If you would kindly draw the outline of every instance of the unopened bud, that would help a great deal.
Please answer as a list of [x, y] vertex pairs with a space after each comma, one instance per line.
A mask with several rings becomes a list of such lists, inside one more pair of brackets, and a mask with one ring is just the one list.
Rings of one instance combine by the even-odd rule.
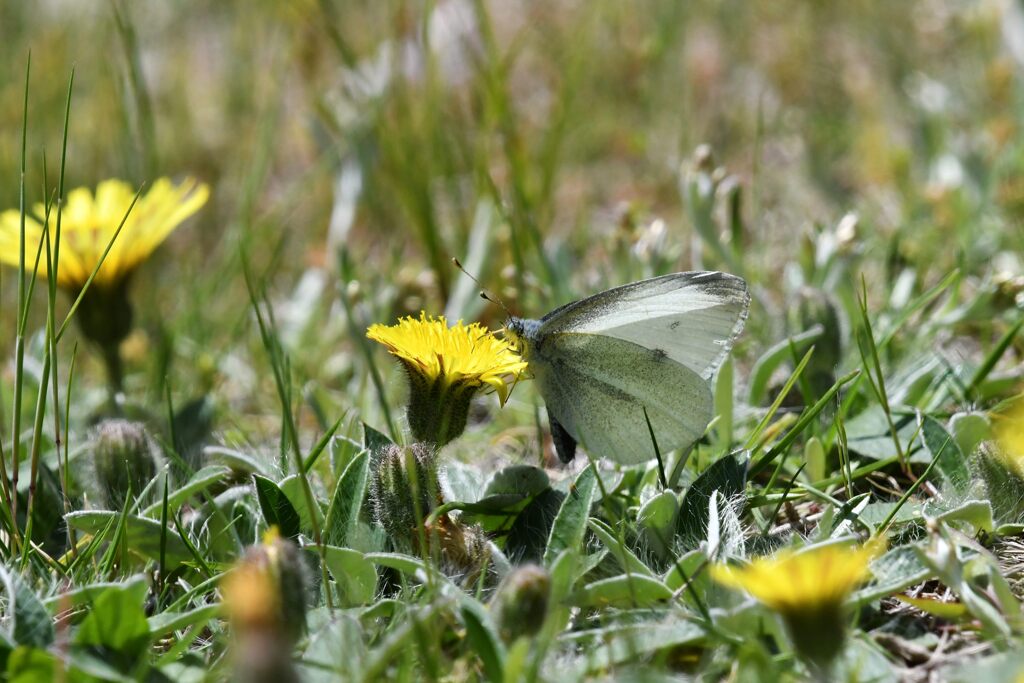
[[423, 521], [442, 501], [437, 480], [436, 452], [429, 444], [417, 443], [407, 447], [391, 445], [381, 451], [373, 469], [370, 485], [370, 500], [375, 518], [392, 538], [413, 542]]
[[292, 649], [306, 629], [306, 579], [298, 548], [293, 541], [280, 538], [273, 528], [260, 545], [251, 546], [221, 583], [224, 610], [233, 629], [236, 649], [235, 654], [237, 680], [248, 681], [297, 681], [298, 677], [292, 664]]
[[500, 587], [491, 604], [495, 622], [504, 640], [510, 642], [522, 636], [531, 636], [537, 634], [543, 625], [547, 615], [551, 589], [551, 578], [546, 569], [536, 565], [527, 565], [518, 568], [508, 575]]
[[93, 461], [96, 479], [103, 502], [110, 509], [120, 509], [129, 495], [138, 495], [156, 475], [160, 458], [155, 444], [142, 423], [121, 419], [109, 419], [100, 423], [95, 430], [92, 441]]

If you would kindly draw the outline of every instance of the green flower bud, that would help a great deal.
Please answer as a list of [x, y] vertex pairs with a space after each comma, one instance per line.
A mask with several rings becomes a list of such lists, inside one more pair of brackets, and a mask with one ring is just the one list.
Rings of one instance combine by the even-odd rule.
[[543, 567], [535, 565], [526, 565], [518, 568], [506, 577], [492, 601], [491, 606], [495, 622], [503, 639], [508, 643], [522, 636], [533, 636], [539, 632], [547, 615], [551, 589], [551, 576]]
[[380, 452], [374, 465], [370, 485], [370, 501], [374, 516], [391, 538], [416, 543], [420, 527], [429, 514], [442, 503], [437, 477], [436, 451], [428, 444], [418, 443], [407, 447], [392, 445], [387, 447]]
[[137, 496], [155, 476], [162, 462], [155, 444], [142, 423], [121, 419], [108, 419], [100, 423], [95, 429], [92, 440], [93, 463], [96, 480], [103, 503], [110, 509], [122, 509], [128, 495]]

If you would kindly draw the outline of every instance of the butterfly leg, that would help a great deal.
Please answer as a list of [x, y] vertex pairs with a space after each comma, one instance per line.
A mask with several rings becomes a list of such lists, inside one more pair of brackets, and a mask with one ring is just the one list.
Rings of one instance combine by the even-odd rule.
[[571, 462], [574, 458], [576, 450], [577, 442], [569, 433], [555, 418], [549, 410], [548, 414], [552, 439], [555, 446], [556, 452], [561, 462], [566, 463]]

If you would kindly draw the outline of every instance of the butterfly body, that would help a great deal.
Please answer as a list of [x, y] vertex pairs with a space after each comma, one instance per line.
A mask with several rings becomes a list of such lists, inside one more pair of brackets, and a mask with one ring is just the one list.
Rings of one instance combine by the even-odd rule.
[[701, 436], [712, 416], [713, 402], [709, 382], [741, 330], [750, 301], [743, 279], [718, 272], [693, 272], [668, 275], [620, 286], [556, 309], [539, 320], [512, 318], [506, 323], [506, 332], [527, 362], [547, 407], [557, 453], [565, 463], [573, 458], [577, 441], [592, 454], [625, 463], [638, 463], [656, 457], [652, 432], [661, 452], [688, 446]]

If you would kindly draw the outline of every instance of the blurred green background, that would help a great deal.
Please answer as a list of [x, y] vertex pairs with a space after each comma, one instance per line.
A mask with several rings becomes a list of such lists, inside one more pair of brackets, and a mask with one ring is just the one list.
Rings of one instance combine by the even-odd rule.
[[[752, 281], [756, 302], [745, 345], [759, 348], [793, 331], [793, 293], [809, 284], [850, 303], [862, 272], [876, 309], [901, 287], [918, 294], [959, 266], [967, 289], [991, 289], [1022, 272], [1024, 178], [1019, 109], [1024, 18], [1015, 3], [943, 1], [877, 2], [595, 0], [553, 2], [458, 0], [431, 2], [300, 0], [87, 2], [51, 1], [0, 3], [0, 205], [17, 207], [24, 79], [30, 51], [28, 196], [38, 202], [55, 186], [69, 77], [74, 69], [67, 181], [70, 188], [117, 176], [139, 184], [163, 175], [194, 175], [213, 186], [212, 200], [137, 275], [134, 289], [141, 329], [128, 343], [129, 394], [158, 404], [168, 387], [188, 397], [211, 391], [232, 406], [223, 418], [278, 413], [242, 274], [243, 256], [266, 287], [311, 420], [322, 424], [353, 405], [374, 411], [357, 341], [367, 324], [425, 310], [500, 324], [503, 312], [476, 299], [476, 289], [449, 264], [457, 256], [515, 312], [538, 316], [560, 302], [657, 272], [706, 267], [739, 271]], [[823, 234], [856, 263], [815, 282]], [[967, 322], [978, 339], [999, 337], [987, 324], [1004, 308], [996, 307]], [[13, 324], [14, 278], [3, 272], [3, 324]], [[99, 370], [88, 355], [82, 360], [86, 377]]]

